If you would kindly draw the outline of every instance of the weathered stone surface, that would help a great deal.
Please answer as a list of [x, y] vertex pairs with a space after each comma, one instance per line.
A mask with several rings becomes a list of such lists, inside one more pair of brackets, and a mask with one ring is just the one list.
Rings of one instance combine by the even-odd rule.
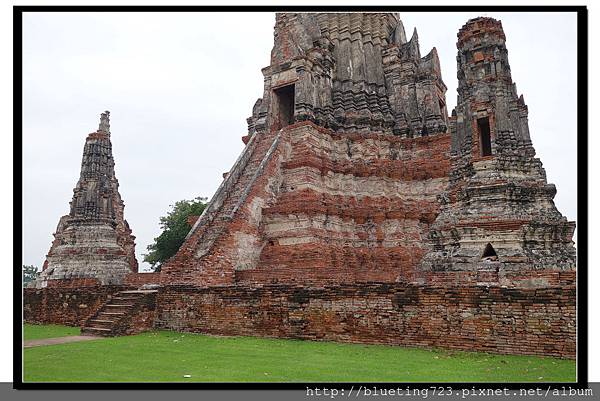
[[443, 82], [436, 50], [421, 58], [416, 30], [408, 43], [399, 15], [392, 13], [278, 13], [276, 18], [275, 42], [271, 55], [271, 65], [263, 69], [265, 88], [263, 98], [258, 100], [248, 121], [250, 134], [265, 130], [278, 129], [285, 125], [281, 120], [278, 90], [283, 87], [294, 88], [294, 121], [309, 120], [323, 127], [345, 132], [378, 132], [393, 133], [407, 137], [432, 135], [446, 132], [447, 120], [445, 95], [446, 87]]
[[75, 188], [69, 214], [60, 219], [50, 250], [40, 276], [33, 284], [38, 287], [80, 284], [120, 284], [125, 276], [133, 272], [137, 272], [138, 265], [135, 255], [135, 239], [124, 216], [124, 204], [118, 191], [118, 182], [115, 175], [110, 135], [109, 112], [102, 113], [99, 128], [96, 132], [89, 134], [84, 147], [80, 178]]
[[[198, 221], [178, 253], [162, 270], [162, 284], [231, 285], [235, 283], [292, 282], [310, 284], [367, 281], [412, 281], [415, 266], [425, 251], [424, 239], [439, 210], [438, 196], [448, 184], [450, 138], [448, 134], [414, 138], [402, 138], [389, 134], [335, 134], [306, 121], [252, 137], [254, 149], [237, 181], [225, 179], [220, 197], [215, 197], [206, 212]], [[262, 164], [262, 172], [254, 179], [257, 169]], [[220, 198], [224, 204], [216, 206]]]

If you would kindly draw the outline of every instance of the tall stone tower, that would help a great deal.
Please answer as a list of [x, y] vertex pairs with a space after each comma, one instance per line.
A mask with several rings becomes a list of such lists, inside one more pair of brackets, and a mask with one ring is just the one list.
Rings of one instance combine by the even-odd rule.
[[74, 190], [69, 214], [60, 219], [53, 241], [41, 274], [35, 284], [39, 287], [50, 286], [74, 286], [92, 284], [120, 284], [125, 275], [137, 271], [138, 264], [135, 255], [135, 239], [124, 216], [124, 204], [118, 191], [118, 182], [115, 175], [110, 132], [109, 111], [101, 114], [98, 131], [88, 134], [83, 152], [80, 177]]
[[576, 224], [564, 218], [554, 205], [555, 185], [547, 183], [545, 171], [532, 146], [528, 125], [528, 110], [522, 95], [518, 95], [516, 86], [512, 81], [502, 22], [489, 18], [477, 18], [468, 21], [458, 33], [458, 102], [450, 121], [452, 140], [452, 169], [447, 193], [440, 197], [442, 207], [429, 235], [432, 251], [425, 255], [421, 268], [452, 283], [451, 276], [462, 282], [471, 280], [499, 282], [506, 285], [531, 284], [544, 285], [557, 276], [558, 271], [575, 270], [576, 254], [572, 239]]
[[248, 122], [250, 133], [242, 138], [246, 146], [201, 217], [197, 220], [180, 250], [162, 269], [162, 283], [204, 286], [244, 284], [294, 283], [312, 285], [376, 281], [381, 282], [410, 281], [428, 245], [423, 241], [439, 211], [438, 195], [447, 187], [450, 164], [450, 139], [445, 97], [446, 87], [441, 76], [440, 65], [435, 48], [422, 58], [416, 30], [408, 41], [400, 17], [393, 13], [279, 13], [276, 18], [271, 64], [263, 70], [265, 91], [255, 104]]

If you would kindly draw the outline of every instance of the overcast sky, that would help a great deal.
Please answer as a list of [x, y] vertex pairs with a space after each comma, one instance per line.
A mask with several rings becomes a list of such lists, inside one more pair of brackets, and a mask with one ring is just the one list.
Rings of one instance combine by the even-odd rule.
[[[24, 15], [23, 28], [23, 263], [41, 266], [49, 249], [59, 218], [68, 212], [73, 189], [79, 177], [82, 152], [87, 134], [97, 129], [100, 112], [111, 110], [111, 130], [116, 173], [125, 205], [125, 215], [136, 238], [136, 253], [141, 266], [146, 247], [160, 234], [159, 217], [165, 215], [175, 201], [202, 196], [210, 198], [242, 149], [241, 137], [247, 133], [246, 119], [263, 89], [262, 68], [268, 65], [273, 39], [274, 13], [30, 13]], [[565, 13], [401, 13], [408, 38], [417, 26], [423, 56], [435, 46], [438, 51], [446, 85], [449, 111], [456, 105], [456, 33], [469, 18], [484, 15], [501, 19], [506, 33], [512, 76], [529, 107], [530, 132], [534, 146], [545, 167], [549, 182], [556, 184], [558, 191], [555, 201], [559, 210], [571, 220], [576, 220], [576, 14]]]

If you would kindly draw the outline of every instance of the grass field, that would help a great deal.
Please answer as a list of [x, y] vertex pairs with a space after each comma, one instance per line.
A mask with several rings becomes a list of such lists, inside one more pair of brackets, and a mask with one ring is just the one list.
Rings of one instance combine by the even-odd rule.
[[[246, 337], [218, 337], [162, 331], [156, 331], [133, 336], [110, 338], [91, 341], [28, 348], [24, 350], [24, 381], [121, 382], [302, 382], [459, 382], [463, 381], [490, 382], [524, 382], [575, 381], [575, 361], [540, 357], [496, 355], [373, 345], [346, 344]], [[48, 335], [59, 332], [56, 326], [25, 327], [26, 333], [40, 335], [48, 327]]]
[[24, 339], [29, 340], [60, 337], [78, 335], [80, 334], [80, 327], [71, 327], [55, 325], [40, 325], [24, 324]]

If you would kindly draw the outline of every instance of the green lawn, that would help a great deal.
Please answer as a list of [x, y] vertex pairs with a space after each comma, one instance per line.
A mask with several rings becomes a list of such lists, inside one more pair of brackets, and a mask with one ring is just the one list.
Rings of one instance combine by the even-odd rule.
[[24, 350], [25, 382], [40, 381], [111, 381], [250, 382], [342, 382], [346, 381], [399, 382], [440, 382], [457, 381], [500, 382], [575, 381], [575, 361], [539, 357], [495, 355], [373, 345], [365, 345], [244, 337], [219, 337], [162, 331], [156, 331], [133, 336], [110, 338], [91, 341], [28, 348]]
[[42, 325], [24, 324], [24, 339], [29, 340], [60, 337], [78, 335], [80, 334], [80, 327], [71, 327], [55, 325]]

